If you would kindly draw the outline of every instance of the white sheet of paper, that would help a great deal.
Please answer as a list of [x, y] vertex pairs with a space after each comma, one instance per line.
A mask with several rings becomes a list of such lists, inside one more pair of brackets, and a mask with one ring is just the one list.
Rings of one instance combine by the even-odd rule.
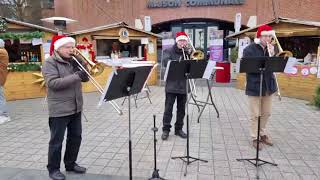
[[49, 54], [50, 52], [50, 47], [51, 43], [46, 43], [42, 44], [42, 45], [44, 53], [45, 54]]
[[170, 66], [171, 61], [170, 60], [167, 64], [167, 65], [164, 77], [164, 81], [168, 80], [167, 79], [168, 73]]
[[154, 47], [153, 43], [149, 43], [148, 46], [148, 52], [149, 54], [153, 54], [154, 52]]
[[206, 79], [210, 79], [211, 75], [213, 71], [216, 66], [216, 61], [209, 60], [204, 73], [202, 78]]
[[289, 57], [288, 61], [287, 62], [286, 66], [284, 70], [284, 73], [291, 74], [291, 71], [292, 73], [294, 69], [293, 68], [296, 64], [297, 63], [297, 59], [293, 57]]
[[241, 58], [238, 58], [236, 62], [236, 73], [240, 73], [240, 64]]
[[32, 44], [33, 46], [40, 45], [41, 45], [43, 41], [42, 42], [42, 38], [33, 38], [32, 40]]
[[104, 101], [104, 97], [105, 97], [110, 85], [112, 79], [115, 74], [115, 72], [112, 72], [110, 76], [109, 74], [108, 80], [103, 91], [102, 95], [100, 97], [99, 104], [98, 102], [97, 108], [101, 107], [102, 103], [106, 102]]
[[320, 78], [320, 59], [319, 61], [318, 64], [319, 62], [318, 67], [317, 74], [317, 78]]
[[148, 38], [141, 38], [141, 44], [148, 44], [149, 42]]

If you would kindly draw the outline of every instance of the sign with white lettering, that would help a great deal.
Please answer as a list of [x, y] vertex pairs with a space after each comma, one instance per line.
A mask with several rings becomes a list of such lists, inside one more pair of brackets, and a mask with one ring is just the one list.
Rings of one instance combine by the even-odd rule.
[[213, 6], [232, 5], [241, 5], [245, 3], [245, 0], [149, 0], [147, 3], [147, 7], [150, 8], [177, 8], [182, 6], [183, 5], [187, 7], [192, 7], [209, 6]]

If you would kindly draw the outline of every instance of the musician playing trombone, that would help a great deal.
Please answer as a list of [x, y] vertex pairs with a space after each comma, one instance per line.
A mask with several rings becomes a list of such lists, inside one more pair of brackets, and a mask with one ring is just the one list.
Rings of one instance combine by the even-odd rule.
[[73, 51], [75, 47], [75, 39], [61, 35], [53, 36], [51, 47], [51, 56], [45, 60], [42, 70], [47, 88], [47, 96], [49, 115], [50, 141], [49, 142], [48, 159], [47, 170], [48, 168], [50, 178], [56, 180], [65, 180], [65, 175], [60, 172], [61, 152], [65, 132], [67, 128], [66, 150], [64, 156], [64, 162], [66, 171], [71, 171], [77, 173], [86, 173], [86, 168], [79, 166], [76, 162], [82, 138], [82, 132], [81, 115], [83, 103], [82, 90], [81, 82], [85, 82], [89, 81], [87, 74], [77, 66], [72, 57], [74, 52]]
[[[260, 131], [260, 141], [264, 144], [272, 146], [273, 144], [269, 135], [267, 135], [266, 128], [268, 120], [271, 115], [272, 101], [272, 95], [276, 92], [278, 88], [276, 82], [275, 75], [271, 72], [265, 72], [263, 78], [261, 110]], [[245, 92], [248, 96], [250, 113], [250, 122], [251, 126], [250, 128], [250, 132], [252, 139], [252, 144], [254, 148], [257, 148], [258, 137], [257, 137], [259, 109], [259, 101], [260, 79], [260, 73], [247, 73], [246, 78], [246, 88]], [[243, 52], [243, 57], [274, 56], [275, 54], [275, 48], [271, 43], [274, 32], [270, 26], [266, 25], [263, 25], [258, 28], [256, 35], [255, 42], [246, 47]], [[259, 150], [263, 147], [260, 145]]]
[[[165, 87], [165, 109], [163, 117], [163, 129], [162, 140], [166, 140], [168, 139], [171, 127], [171, 123], [173, 107], [176, 99], [177, 101], [177, 109], [175, 127], [175, 135], [176, 135], [182, 138], [187, 138], [187, 134], [182, 130], [184, 124], [184, 120], [186, 105], [187, 98], [186, 89], [186, 80], [167, 80]], [[186, 48], [188, 45], [188, 38], [186, 32], [178, 32], [176, 35], [175, 43], [173, 47], [164, 51], [164, 55], [163, 59], [165, 68], [167, 65], [168, 61], [173, 60], [184, 60], [187, 58], [184, 56], [189, 56], [190, 52]]]

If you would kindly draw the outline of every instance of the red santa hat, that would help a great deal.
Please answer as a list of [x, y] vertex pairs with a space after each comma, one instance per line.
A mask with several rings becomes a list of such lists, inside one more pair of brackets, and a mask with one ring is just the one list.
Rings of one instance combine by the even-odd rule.
[[184, 40], [188, 41], [188, 35], [184, 32], [177, 32], [176, 35], [176, 42], [178, 42], [180, 40]]
[[73, 43], [75, 46], [75, 42], [76, 43], [74, 38], [65, 36], [66, 35], [57, 35], [53, 36], [50, 47], [50, 55], [52, 55], [54, 50], [56, 50], [62, 46], [68, 43]]
[[256, 35], [256, 39], [255, 37], [254, 42], [258, 44], [259, 42], [260, 44], [260, 37], [264, 35], [268, 35], [275, 36], [275, 32], [272, 28], [271, 26], [267, 25], [261, 25], [258, 29]]

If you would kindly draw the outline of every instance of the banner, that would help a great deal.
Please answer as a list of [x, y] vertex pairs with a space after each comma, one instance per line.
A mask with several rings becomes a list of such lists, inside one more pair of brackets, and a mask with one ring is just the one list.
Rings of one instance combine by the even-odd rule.
[[163, 39], [162, 42], [162, 50], [164, 50], [172, 47], [175, 43], [175, 39]]
[[216, 31], [212, 31], [212, 33], [210, 35], [210, 60], [213, 60], [219, 62], [223, 61], [223, 30], [214, 30]]

